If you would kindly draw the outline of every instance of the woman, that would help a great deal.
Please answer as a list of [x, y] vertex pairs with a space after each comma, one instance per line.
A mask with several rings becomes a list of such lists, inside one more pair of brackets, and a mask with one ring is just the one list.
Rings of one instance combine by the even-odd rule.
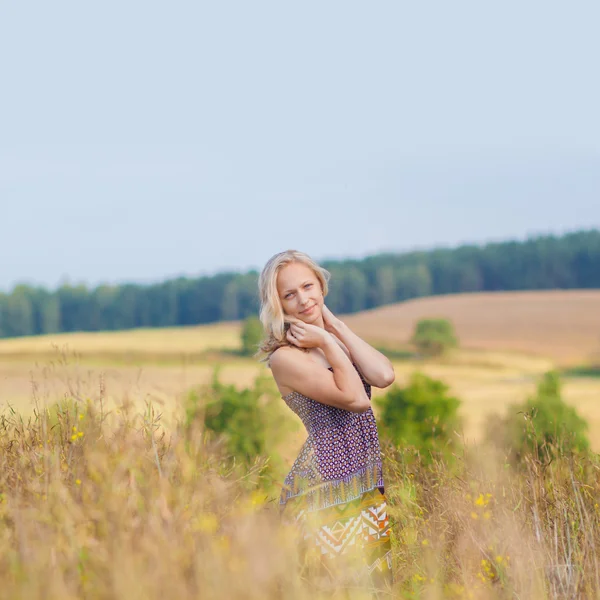
[[303, 529], [305, 539], [320, 556], [320, 563], [338, 572], [340, 565], [358, 557], [363, 567], [359, 571], [370, 574], [372, 580], [391, 580], [390, 532], [386, 509], [380, 450], [375, 419], [370, 404], [371, 386], [385, 388], [394, 382], [395, 374], [389, 360], [355, 334], [324, 305], [330, 274], [302, 252], [289, 250], [275, 255], [266, 264], [259, 278], [261, 306], [260, 317], [266, 333], [259, 352], [270, 367], [279, 390], [285, 402], [302, 420], [308, 432], [308, 438], [284, 482], [280, 503], [284, 513], [294, 517]]

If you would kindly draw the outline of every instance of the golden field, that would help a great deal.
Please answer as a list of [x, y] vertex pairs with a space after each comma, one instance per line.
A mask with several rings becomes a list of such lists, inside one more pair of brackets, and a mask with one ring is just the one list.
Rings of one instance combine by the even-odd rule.
[[[417, 320], [428, 317], [442, 317], [452, 320], [463, 349], [510, 352], [547, 358], [561, 364], [583, 363], [600, 358], [600, 290], [550, 290], [546, 291], [471, 293], [426, 297], [343, 316], [344, 320], [360, 335], [372, 342], [394, 348], [406, 346]], [[0, 357], [17, 359], [53, 355], [56, 348], [77, 352], [84, 357], [105, 360], [181, 361], [198, 358], [209, 350], [234, 349], [239, 346], [240, 322], [228, 322], [200, 326], [90, 333], [70, 333], [0, 340]]]
[[[403, 384], [416, 368], [445, 381], [461, 400], [467, 440], [479, 441], [483, 421], [491, 414], [503, 412], [510, 403], [519, 401], [534, 391], [538, 376], [555, 366], [581, 364], [593, 360], [600, 345], [600, 290], [469, 294], [423, 298], [342, 317], [352, 329], [371, 343], [392, 348], [405, 348], [418, 318], [441, 316], [452, 319], [462, 348], [445, 359], [434, 361], [394, 360], [398, 383]], [[38, 395], [48, 401], [60, 398], [78, 388], [80, 397], [93, 395], [101, 386], [108, 405], [125, 395], [138, 404], [150, 399], [162, 408], [167, 419], [178, 406], [178, 399], [192, 387], [209, 382], [215, 365], [221, 365], [221, 381], [242, 386], [250, 385], [259, 372], [267, 371], [254, 360], [236, 357], [241, 327], [239, 321], [190, 327], [109, 332], [64, 334], [0, 340], [0, 411], [9, 404], [20, 410], [30, 411], [32, 407], [32, 380], [36, 386]], [[564, 383], [564, 397], [577, 408], [590, 424], [590, 435], [594, 448], [600, 450], [600, 378], [567, 378]]]
[[[269, 456], [256, 457], [255, 464], [234, 466], [217, 441], [205, 436], [198, 418], [184, 426], [182, 411], [189, 389], [208, 383], [219, 364], [221, 382], [248, 387], [267, 368], [239, 355], [239, 322], [196, 327], [102, 333], [68, 334], [0, 341], [0, 599], [93, 599], [214, 598], [276, 600], [365, 599], [375, 597], [362, 589], [321, 586], [310, 577], [295, 530], [281, 527], [277, 503], [280, 482], [306, 435], [285, 406], [274, 422], [288, 432], [273, 454], [281, 458], [274, 468]], [[541, 374], [557, 365], [584, 363], [594, 355], [597, 292], [471, 295], [420, 300], [345, 317], [344, 321], [373, 344], [404, 349], [417, 317], [444, 316], [454, 320], [462, 347], [443, 359], [427, 361], [408, 358], [393, 360], [399, 385], [417, 369], [446, 382], [462, 402], [463, 446], [455, 464], [422, 464], [407, 450], [384, 445], [386, 488], [393, 534], [394, 588], [379, 590], [378, 598], [416, 600], [469, 598], [475, 600], [593, 598], [600, 591], [600, 463], [594, 456], [559, 459], [546, 465], [533, 458], [518, 469], [481, 442], [482, 423], [533, 392]], [[563, 395], [589, 422], [593, 450], [600, 451], [600, 378], [565, 377]], [[53, 407], [57, 401], [67, 401], [58, 412]]]
[[[33, 393], [45, 404], [67, 396], [82, 398], [95, 397], [101, 389], [107, 406], [114, 407], [124, 396], [140, 407], [147, 401], [155, 403], [167, 420], [179, 409], [181, 399], [191, 387], [206, 384], [211, 380], [216, 363], [172, 365], [141, 364], [137, 365], [116, 365], [86, 364], [67, 354], [63, 359], [58, 356], [49, 364], [46, 358], [36, 366], [22, 361], [3, 362], [0, 368], [0, 413], [10, 405], [22, 413], [30, 413], [34, 408]], [[471, 441], [480, 441], [484, 420], [493, 414], [503, 414], [509, 404], [520, 401], [534, 392], [540, 375], [552, 366], [552, 361], [494, 353], [470, 353], [462, 350], [443, 362], [415, 361], [394, 361], [397, 383], [404, 385], [413, 371], [418, 370], [444, 381], [462, 402], [461, 412], [465, 423], [464, 436]], [[600, 378], [570, 377], [563, 381], [563, 394], [566, 401], [572, 404], [589, 423], [592, 446], [600, 452]], [[221, 358], [220, 378], [223, 383], [249, 387], [260, 372], [267, 373], [268, 369], [249, 360]], [[373, 389], [374, 398], [386, 390]]]
[[298, 531], [280, 520], [277, 483], [267, 471], [266, 457], [258, 457], [254, 464], [236, 468], [216, 444], [205, 437], [198, 420], [165, 434], [154, 413], [126, 410], [106, 415], [97, 397], [58, 412], [42, 411], [34, 419], [23, 421], [13, 414], [0, 420], [0, 599], [189, 599], [276, 600], [461, 599], [480, 600], [594, 598], [600, 587], [600, 490], [596, 482], [600, 463], [593, 457], [561, 458], [545, 466], [533, 459], [518, 470], [487, 449], [466, 444], [455, 464], [422, 464], [408, 451], [383, 445], [384, 469], [392, 538], [394, 582], [375, 590], [314, 578], [311, 555], [301, 554]]
[[416, 320], [428, 317], [444, 317], [452, 321], [462, 346], [469, 349], [515, 352], [548, 358], [561, 364], [577, 364], [600, 359], [600, 290], [550, 290], [546, 291], [470, 293], [421, 298], [351, 315], [345, 319], [359, 335], [367, 336], [383, 344], [391, 345], [404, 343], [410, 336]]
[[53, 334], [41, 336], [23, 337], [0, 340], [0, 359], [8, 360], [13, 359], [28, 360], [47, 357], [55, 358], [57, 352], [65, 351], [76, 354], [88, 360], [92, 359], [103, 362], [128, 361], [168, 361], [183, 362], [200, 356], [211, 350], [235, 349], [239, 347], [240, 324], [236, 322], [198, 326], [106, 332], [85, 332]]

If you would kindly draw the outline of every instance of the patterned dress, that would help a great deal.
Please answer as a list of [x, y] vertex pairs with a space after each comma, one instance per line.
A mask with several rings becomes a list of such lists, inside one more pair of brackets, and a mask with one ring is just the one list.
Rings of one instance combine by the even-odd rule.
[[[308, 437], [284, 482], [280, 500], [280, 505], [284, 515], [288, 514], [301, 527], [306, 545], [319, 555], [319, 562], [326, 565], [329, 572], [344, 563], [348, 557], [359, 561], [353, 563], [353, 576], [364, 577], [366, 572], [371, 582], [391, 581], [390, 529], [387, 512], [377, 427], [371, 407], [365, 413], [355, 413], [320, 403], [297, 392], [293, 392], [283, 397], [287, 405], [301, 418], [308, 432]], [[371, 388], [354, 363], [369, 398], [371, 398]]]

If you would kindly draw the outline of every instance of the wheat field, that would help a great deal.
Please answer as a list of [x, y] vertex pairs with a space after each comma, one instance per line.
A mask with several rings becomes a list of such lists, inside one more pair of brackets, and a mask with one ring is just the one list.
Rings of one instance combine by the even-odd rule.
[[[371, 342], [392, 347], [406, 347], [417, 319], [430, 317], [442, 317], [452, 320], [463, 348], [496, 352], [512, 352], [550, 359], [561, 364], [583, 363], [600, 358], [600, 290], [550, 290], [546, 291], [471, 293], [427, 297], [342, 316], [355, 332]], [[108, 332], [68, 333], [0, 340], [0, 357], [7, 359], [53, 356], [57, 348], [104, 361], [125, 360], [180, 361], [187, 358], [196, 359], [208, 350], [238, 349], [241, 325], [238, 321], [197, 326]]]
[[[534, 391], [537, 380], [542, 373], [557, 366], [584, 363], [593, 359], [600, 340], [600, 290], [513, 292], [469, 294], [423, 298], [342, 317], [354, 331], [372, 343], [393, 348], [406, 347], [415, 323], [419, 318], [440, 316], [453, 320], [462, 347], [446, 358], [430, 361], [394, 360], [398, 383], [405, 383], [413, 371], [420, 370], [447, 383], [454, 394], [461, 399], [466, 438], [478, 442], [485, 419], [495, 414], [502, 414], [511, 403], [519, 402]], [[215, 366], [219, 365], [222, 382], [246, 387], [266, 368], [253, 360], [235, 356], [240, 347], [241, 322], [227, 322], [200, 326], [126, 331], [60, 334], [0, 340], [0, 411], [10, 406], [25, 412], [33, 411], [34, 395], [47, 402], [76, 392], [79, 397], [93, 396], [101, 387], [108, 406], [125, 395], [138, 405], [150, 400], [162, 409], [166, 418], [176, 413], [179, 400], [191, 387], [209, 383]], [[600, 449], [600, 379], [570, 378], [564, 382], [564, 397], [588, 420], [593, 447]], [[383, 392], [375, 389], [374, 396]]]
[[471, 293], [420, 298], [347, 316], [345, 320], [358, 333], [385, 345], [403, 344], [410, 338], [415, 322], [421, 318], [436, 317], [447, 318], [453, 322], [462, 347], [483, 350], [513, 352], [549, 358], [560, 364], [576, 364], [600, 359], [600, 290], [551, 290], [546, 291]]
[[[250, 467], [234, 467], [217, 442], [205, 439], [199, 421], [186, 429], [183, 409], [190, 389], [209, 383], [217, 366], [222, 383], [249, 387], [267, 368], [238, 354], [240, 322], [184, 328], [69, 334], [0, 341], [0, 599], [151, 598], [366, 599], [374, 596], [359, 589], [319, 588], [308, 576], [294, 531], [280, 528], [276, 496], [283, 471], [267, 475], [268, 457], [258, 457]], [[425, 299], [345, 317], [351, 328], [374, 344], [405, 349], [415, 320], [423, 316], [450, 317], [457, 327], [461, 348], [438, 360], [394, 359], [397, 384], [404, 385], [416, 369], [444, 381], [460, 400], [465, 429], [456, 432], [464, 445], [456, 464], [421, 465], [405, 450], [383, 446], [392, 535], [395, 581], [393, 589], [380, 590], [378, 598], [433, 599], [590, 598], [600, 589], [600, 490], [597, 483], [600, 464], [592, 459], [560, 460], [546, 466], [532, 459], [520, 472], [483, 444], [483, 424], [533, 392], [542, 373], [559, 365], [584, 363], [594, 355], [597, 292], [478, 295]], [[600, 378], [564, 377], [563, 395], [589, 423], [592, 448], [600, 452]], [[290, 466], [306, 436], [299, 420], [281, 405], [286, 437], [275, 450], [281, 468]], [[55, 411], [56, 401], [68, 408]], [[375, 398], [386, 390], [372, 390]]]
[[[104, 384], [90, 387], [73, 372], [67, 384], [73, 393], [60, 409], [42, 406], [30, 419], [11, 412], [0, 414], [0, 599], [99, 599], [230, 598], [234, 600], [358, 600], [387, 599], [552, 600], [593, 598], [600, 587], [600, 491], [596, 482], [600, 464], [594, 455], [560, 459], [547, 464], [533, 458], [519, 468], [488, 448], [466, 441], [453, 463], [422, 464], [411, 450], [382, 445], [392, 540], [394, 582], [391, 587], [379, 586], [376, 597], [368, 582], [350, 586], [312, 576], [312, 554], [302, 554], [299, 532], [281, 521], [277, 502], [281, 473], [268, 471], [270, 456], [257, 456], [253, 464], [236, 466], [215, 439], [204, 435], [201, 418], [166, 427], [155, 405], [136, 408], [125, 394], [107, 411]], [[283, 463], [289, 465], [292, 456], [282, 455]], [[35, 377], [31, 388], [37, 393]]]

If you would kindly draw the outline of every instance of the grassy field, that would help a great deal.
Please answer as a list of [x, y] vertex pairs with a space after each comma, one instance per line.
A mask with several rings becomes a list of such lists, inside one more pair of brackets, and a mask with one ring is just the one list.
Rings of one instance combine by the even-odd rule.
[[[0, 413], [10, 405], [21, 412], [30, 413], [34, 406], [34, 397], [46, 404], [67, 396], [82, 398], [97, 397], [101, 390], [107, 407], [113, 407], [125, 396], [139, 407], [150, 401], [160, 409], [168, 421], [176, 412], [182, 399], [191, 387], [206, 384], [211, 380], [215, 363], [174, 365], [170, 364], [108, 365], [77, 363], [75, 358], [66, 356], [49, 364], [44, 359], [36, 367], [22, 361], [3, 362], [0, 368]], [[517, 402], [534, 392], [539, 376], [553, 365], [551, 361], [518, 356], [513, 354], [460, 352], [443, 362], [427, 361], [394, 361], [398, 384], [405, 384], [413, 371], [420, 370], [447, 383], [454, 395], [461, 399], [465, 427], [464, 434], [470, 441], [480, 441], [484, 421], [491, 415], [504, 413], [509, 404]], [[569, 377], [564, 380], [564, 396], [590, 424], [590, 436], [594, 448], [600, 451], [600, 379], [587, 377]], [[249, 386], [260, 372], [267, 373], [267, 369], [250, 360], [223, 358], [220, 362], [220, 381], [238, 386]], [[374, 397], [386, 391], [373, 389]]]
[[[313, 555], [302, 554], [298, 529], [282, 524], [278, 506], [280, 473], [269, 474], [266, 455], [236, 467], [220, 445], [203, 435], [201, 419], [184, 426], [165, 428], [155, 412], [128, 407], [126, 395], [116, 401], [121, 410], [105, 413], [101, 388], [90, 398], [62, 410], [40, 411], [34, 418], [22, 420], [17, 413], [0, 416], [0, 599], [73, 600], [81, 598], [129, 600], [220, 598], [236, 600], [373, 600], [372, 591], [313, 578]], [[386, 494], [391, 525], [394, 579], [393, 588], [380, 587], [378, 599], [562, 600], [595, 598], [600, 587], [600, 493], [597, 480], [600, 464], [593, 455], [557, 459], [546, 465], [532, 458], [518, 467], [484, 446], [466, 442], [455, 462], [421, 463], [409, 450], [383, 445]]]
[[[416, 319], [427, 316], [449, 317], [455, 324], [462, 347], [446, 359], [436, 361], [394, 360], [397, 380], [402, 385], [416, 368], [444, 380], [461, 400], [467, 438], [479, 441], [483, 423], [489, 415], [503, 412], [510, 403], [519, 401], [534, 390], [537, 378], [545, 371], [559, 365], [583, 364], [591, 359], [600, 343], [600, 291], [558, 291], [455, 295], [420, 299], [343, 317], [353, 330], [371, 342], [391, 348], [405, 348]], [[254, 361], [237, 356], [241, 323], [231, 322], [204, 326], [111, 332], [60, 334], [28, 338], [0, 340], [0, 411], [10, 405], [21, 411], [32, 411], [34, 391], [38, 398], [49, 401], [71, 394], [93, 397], [101, 387], [108, 406], [126, 396], [139, 405], [149, 400], [162, 407], [166, 418], [178, 407], [180, 398], [193, 386], [209, 382], [215, 365], [220, 364], [222, 382], [246, 386], [265, 368]], [[564, 395], [590, 423], [590, 433], [594, 447], [600, 450], [600, 380], [584, 376], [565, 379]]]
[[[267, 599], [372, 598], [358, 590], [319, 590], [306, 576], [293, 531], [280, 529], [277, 502], [281, 474], [264, 476], [265, 457], [258, 457], [256, 464], [234, 469], [218, 445], [208, 443], [198, 428], [181, 428], [182, 408], [190, 388], [208, 383], [219, 364], [221, 382], [247, 387], [267, 368], [239, 355], [239, 322], [198, 327], [76, 334], [0, 340], [0, 600], [7, 598], [245, 598]], [[598, 292], [472, 295], [420, 300], [345, 317], [346, 323], [372, 343], [403, 350], [417, 317], [445, 315], [454, 320], [463, 346], [443, 359], [422, 361], [398, 351], [394, 364], [398, 383], [402, 386], [416, 369], [443, 380], [462, 401], [464, 451], [456, 465], [420, 465], [400, 449], [384, 447], [389, 507], [393, 528], [395, 588], [381, 592], [381, 598], [432, 599], [589, 598], [600, 588], [600, 489], [596, 483], [600, 465], [585, 459], [555, 461], [546, 468], [531, 460], [519, 471], [482, 444], [483, 423], [533, 392], [540, 376], [552, 367], [587, 363], [595, 352]], [[600, 377], [564, 377], [563, 395], [589, 423], [593, 450], [600, 451]], [[281, 464], [289, 467], [306, 435], [296, 419], [285, 408], [290, 432], [279, 449]], [[72, 398], [74, 409], [65, 412], [33, 411]]]

